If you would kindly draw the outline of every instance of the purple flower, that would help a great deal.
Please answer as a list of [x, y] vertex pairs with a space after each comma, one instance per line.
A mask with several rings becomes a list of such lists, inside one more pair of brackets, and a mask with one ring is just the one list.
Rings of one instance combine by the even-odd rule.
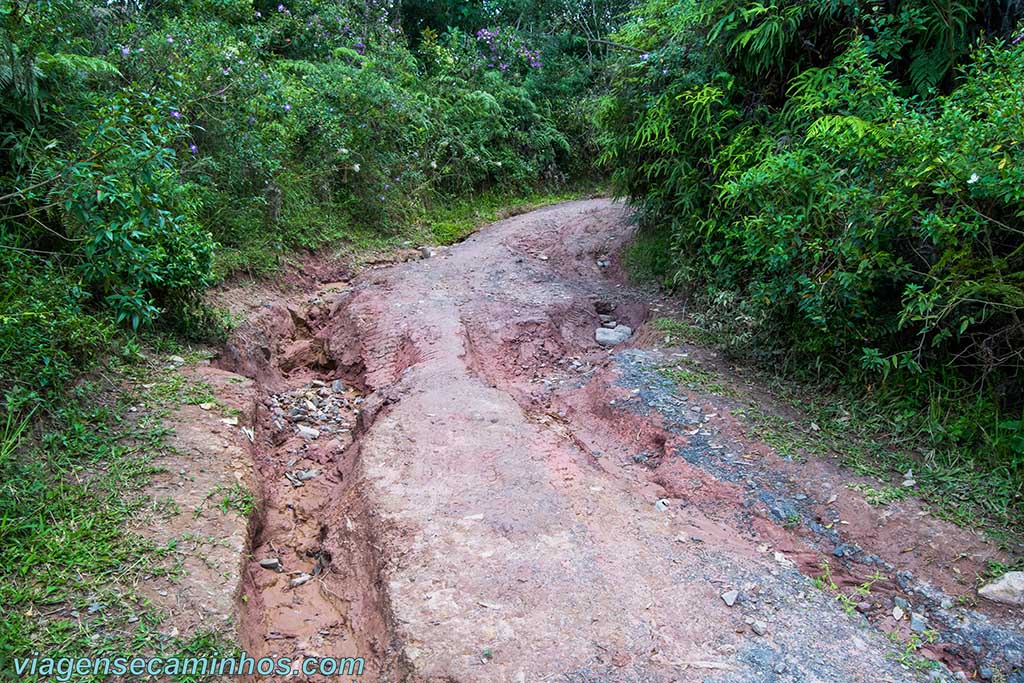
[[198, 153], [198, 148], [197, 146], [194, 142], [189, 144], [188, 148], [190, 152], [194, 155]]
[[251, 125], [254, 124], [256, 120], [255, 117], [251, 116], [248, 118], [248, 122], [250, 126]]
[[293, 106], [288, 103], [286, 103], [283, 108], [285, 112], [290, 112], [292, 108], [292, 107]]
[[167, 35], [166, 40], [168, 44], [172, 44], [174, 43], [174, 39], [172, 36], [168, 36]]
[[285, 6], [283, 4], [279, 4], [277, 7], [277, 11], [280, 12], [286, 11], [284, 10], [286, 9]]
[[129, 56], [130, 52], [131, 52], [130, 47], [126, 46], [122, 46], [120, 51], [121, 51], [122, 56], [125, 57]]
[[231, 73], [231, 69], [228, 67], [226, 67], [222, 69], [223, 75], [228, 75]]
[[255, 17], [257, 18], [261, 18], [262, 16], [261, 12], [257, 10], [255, 13]]
[[181, 112], [175, 109], [170, 110], [170, 114], [174, 119], [179, 120], [183, 117], [182, 116]]

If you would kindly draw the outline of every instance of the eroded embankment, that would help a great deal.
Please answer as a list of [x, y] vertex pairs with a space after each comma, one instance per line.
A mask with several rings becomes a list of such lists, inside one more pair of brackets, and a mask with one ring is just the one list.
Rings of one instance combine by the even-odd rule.
[[[794, 681], [908, 681], [1001, 673], [1013, 682], [1024, 652], [1017, 612], [984, 603], [972, 607], [969, 578], [999, 553], [982, 538], [926, 516], [910, 501], [879, 511], [848, 485], [861, 482], [824, 461], [791, 462], [751, 435], [734, 413], [742, 406], [711, 394], [678, 391], [660, 369], [701, 350], [654, 349], [656, 337], [644, 328], [652, 295], [625, 287], [615, 254], [628, 235], [623, 207], [601, 200], [566, 204], [503, 221], [433, 258], [365, 272], [351, 282], [327, 285], [294, 305], [272, 304], [238, 333], [219, 363], [256, 379], [260, 393], [253, 437], [261, 500], [242, 606], [243, 645], [254, 655], [366, 657], [365, 680], [378, 681]], [[623, 324], [637, 332], [612, 353], [595, 343], [595, 329]], [[826, 562], [830, 579], [815, 582]], [[836, 600], [844, 588], [856, 602]]]
[[[363, 658], [366, 670], [359, 679], [373, 683], [400, 679], [402, 666], [394, 649], [386, 595], [380, 585], [380, 559], [371, 507], [359, 485], [360, 440], [386, 402], [383, 394], [370, 392], [365, 382], [361, 340], [356, 325], [345, 313], [346, 283], [326, 284], [305, 303], [271, 303], [236, 334], [217, 362], [220, 366], [257, 379], [257, 405], [252, 430], [254, 466], [258, 482], [258, 507], [250, 540], [251, 557], [243, 573], [239, 635], [243, 649], [256, 659], [262, 656], [289, 657], [296, 671], [306, 657]], [[322, 680], [317, 675], [301, 680]]]

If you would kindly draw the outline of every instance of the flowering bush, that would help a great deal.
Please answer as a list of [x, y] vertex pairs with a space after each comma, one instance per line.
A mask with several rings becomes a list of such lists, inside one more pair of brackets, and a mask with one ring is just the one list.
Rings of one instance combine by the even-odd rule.
[[[549, 72], [539, 46], [481, 8], [472, 32], [423, 30], [407, 37], [397, 18], [402, 14], [393, 0], [367, 0], [357, 3], [305, 0], [174, 0], [151, 7], [120, 1], [97, 7], [83, 0], [57, 1], [0, 7], [0, 84], [7, 88], [0, 109], [4, 145], [10, 161], [3, 172], [0, 261], [15, 255], [32, 272], [62, 277], [67, 289], [79, 292], [70, 305], [62, 296], [51, 299], [52, 311], [80, 310], [139, 329], [161, 319], [180, 323], [216, 272], [269, 270], [288, 249], [310, 248], [360, 232], [392, 232], [432, 203], [487, 190], [517, 192], [566, 183], [569, 173], [583, 168], [591, 130], [563, 112], [587, 85], [556, 92], [545, 84], [561, 82], [563, 72]], [[38, 358], [23, 343], [10, 326], [2, 331], [0, 357]], [[37, 311], [46, 303], [35, 299], [30, 306]], [[435, 17], [428, 2], [421, 12]]]

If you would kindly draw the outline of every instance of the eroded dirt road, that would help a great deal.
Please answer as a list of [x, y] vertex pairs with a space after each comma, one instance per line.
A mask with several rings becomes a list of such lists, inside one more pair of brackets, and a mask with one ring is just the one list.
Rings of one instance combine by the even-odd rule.
[[[650, 298], [624, 285], [615, 255], [629, 235], [625, 208], [606, 200], [587, 200], [544, 209], [490, 225], [463, 243], [428, 258], [367, 271], [352, 280], [329, 284], [300, 302], [272, 304], [238, 333], [219, 363], [256, 379], [261, 392], [253, 428], [261, 507], [245, 577], [241, 638], [250, 654], [365, 657], [364, 681], [522, 682], [819, 681], [823, 682], [945, 680], [986, 675], [1019, 683], [1024, 654], [1021, 612], [974, 601], [971, 580], [997, 552], [979, 536], [922, 515], [912, 502], [874, 509], [846, 485], [856, 479], [824, 462], [793, 463], [749, 436], [726, 399], [681, 391], [658, 370], [690, 350], [658, 347], [645, 325]], [[610, 352], [594, 343], [602, 312], [638, 331]], [[835, 594], [866, 582], [870, 587], [846, 610]], [[835, 589], [811, 583], [826, 560]], [[928, 658], [946, 666], [927, 669]]]

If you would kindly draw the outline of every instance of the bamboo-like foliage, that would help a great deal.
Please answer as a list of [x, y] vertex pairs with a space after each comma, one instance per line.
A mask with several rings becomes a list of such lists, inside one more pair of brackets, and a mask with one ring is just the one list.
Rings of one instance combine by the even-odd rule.
[[613, 92], [601, 105], [603, 161], [611, 168], [618, 192], [633, 199], [649, 226], [670, 227], [677, 284], [708, 302], [708, 325], [729, 329], [739, 348], [832, 371], [872, 386], [891, 383], [902, 400], [940, 406], [930, 426], [938, 442], [984, 444], [1024, 476], [1021, 412], [1024, 407], [1024, 146], [1024, 101], [1018, 75], [1024, 72], [1024, 42], [1017, 28], [1001, 36], [991, 32], [1009, 23], [986, 3], [963, 0], [912, 0], [896, 3], [844, 1], [730, 0], [672, 3], [656, 0], [644, 4], [616, 38], [647, 53], [618, 62]]

